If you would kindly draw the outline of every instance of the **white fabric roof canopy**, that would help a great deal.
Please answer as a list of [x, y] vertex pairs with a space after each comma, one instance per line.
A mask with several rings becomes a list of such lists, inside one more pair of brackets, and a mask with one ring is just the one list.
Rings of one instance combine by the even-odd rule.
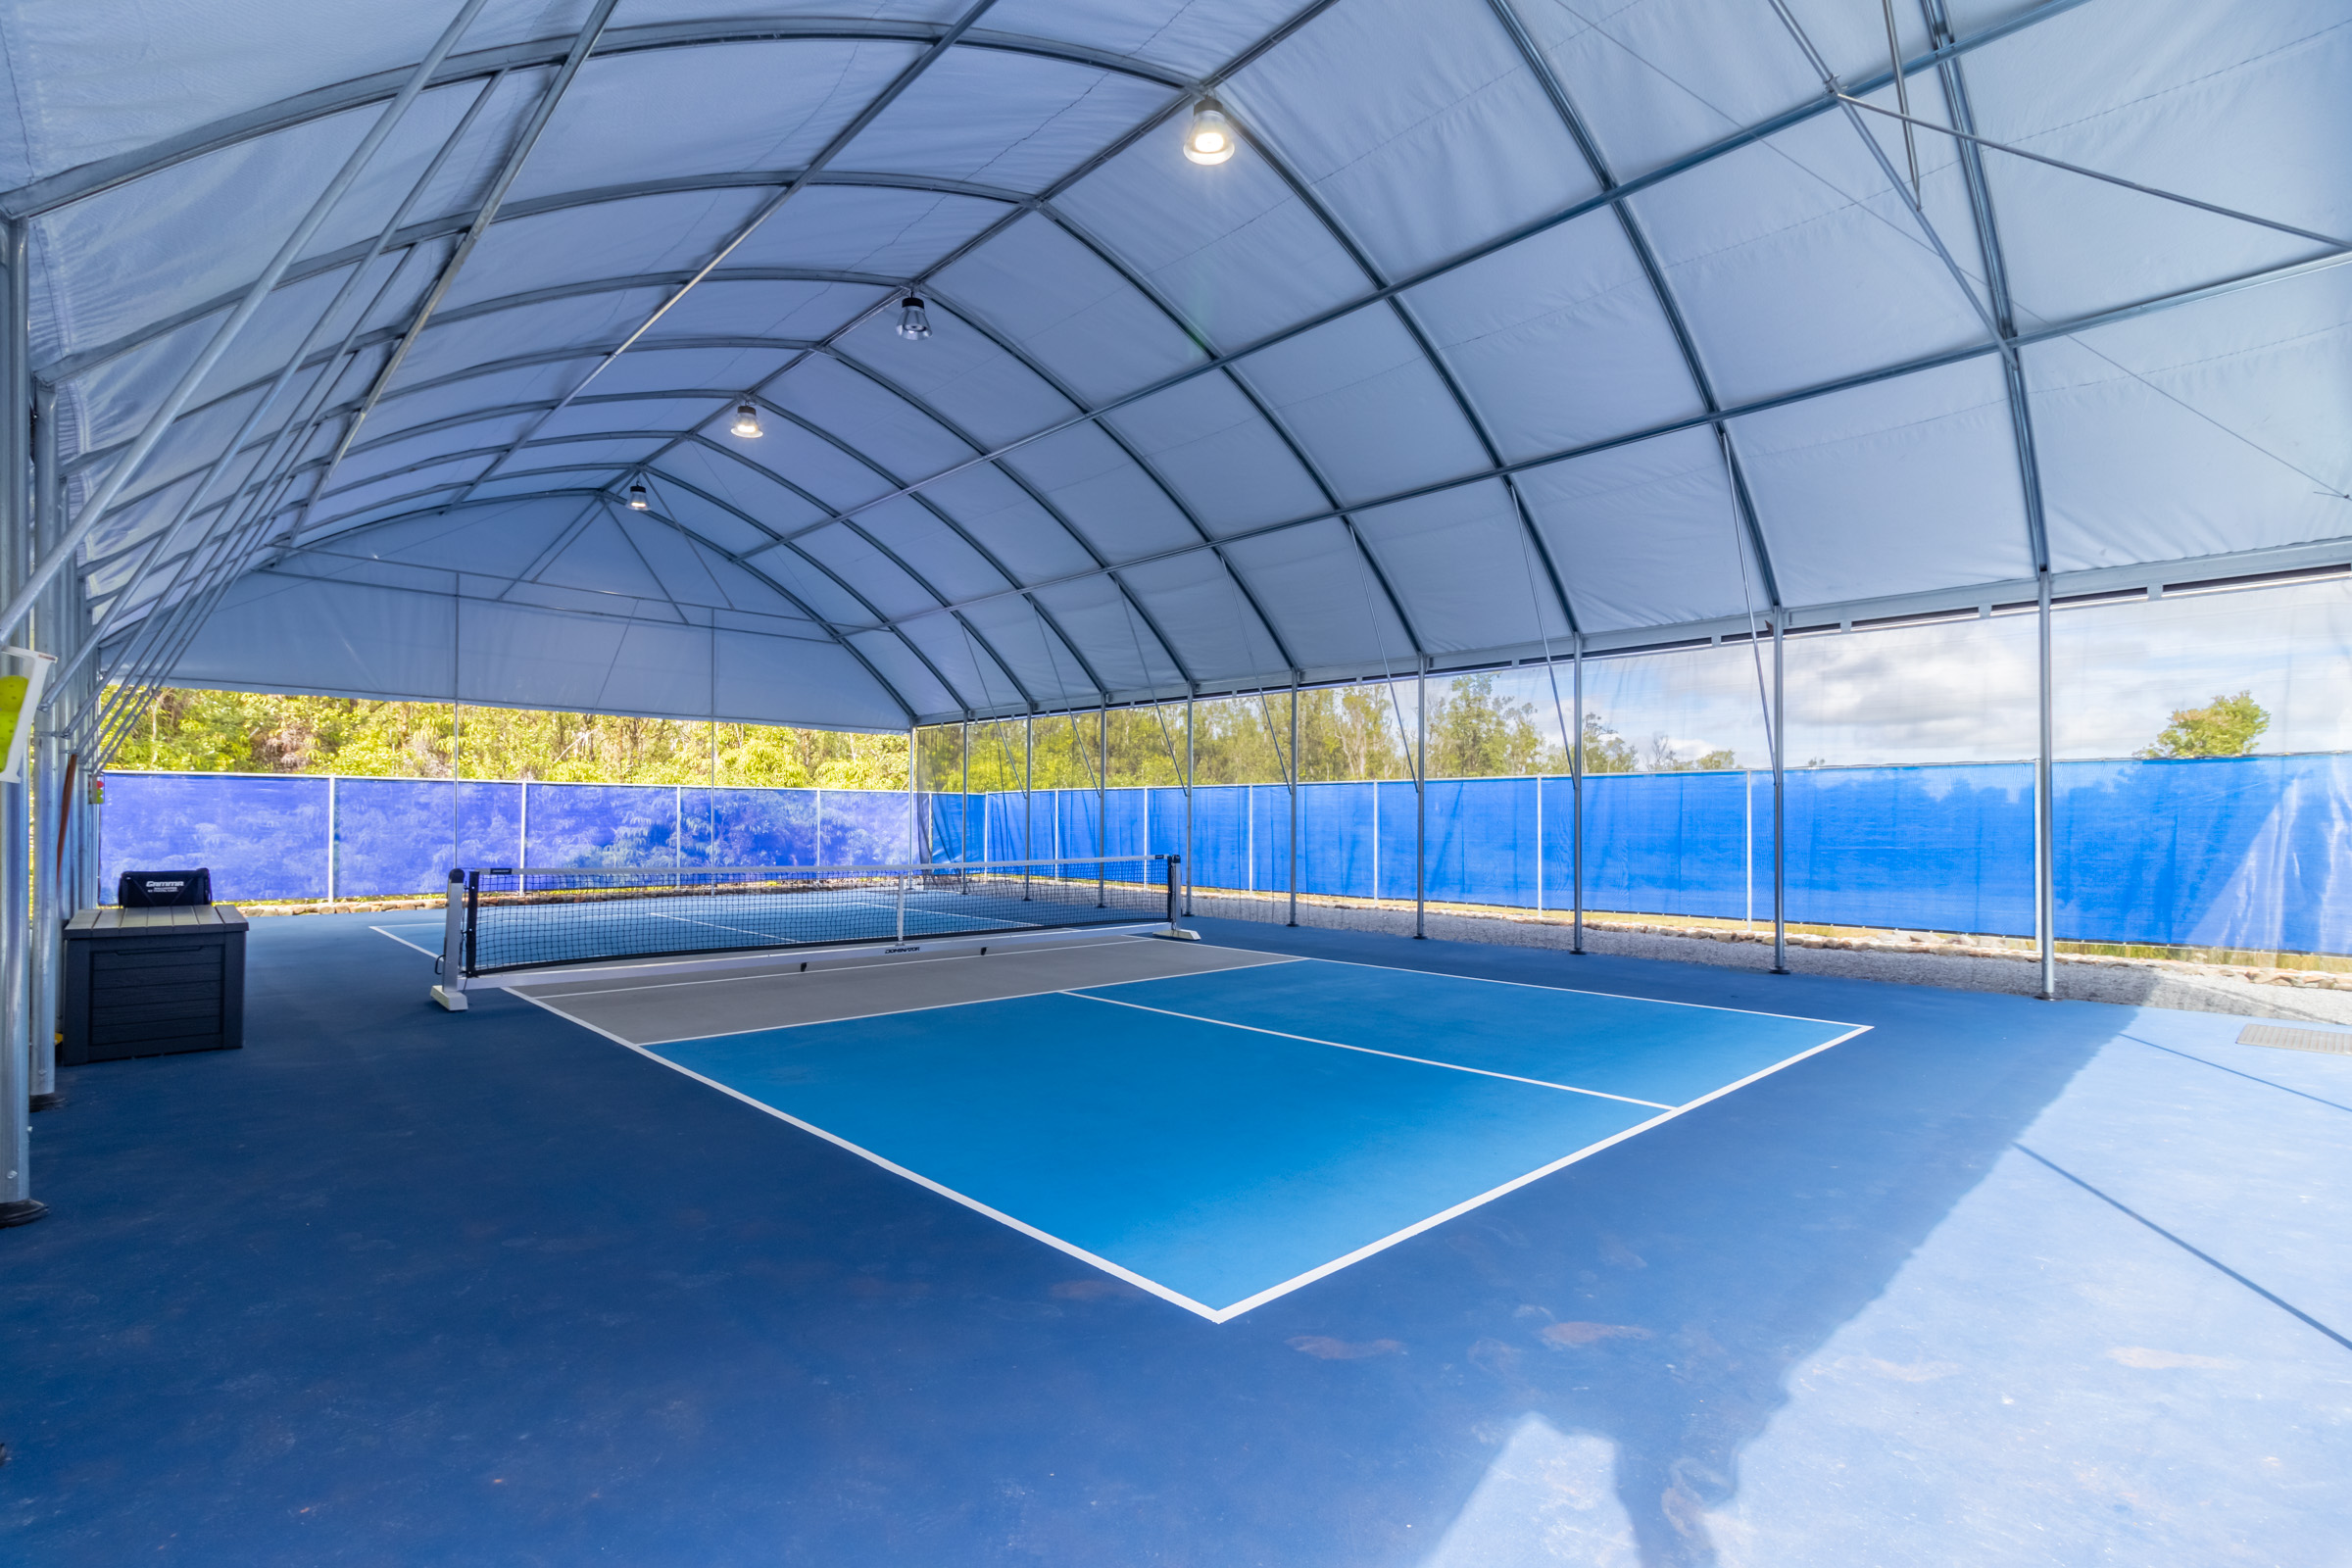
[[[1777, 604], [1804, 622], [2017, 598], [2045, 566], [2068, 588], [2258, 571], [2345, 558], [2352, 508], [2352, 1], [1894, 0], [1905, 124], [1830, 95], [1898, 107], [1879, 0], [488, 0], [259, 307], [174, 411], [173, 393], [459, 12], [443, 6], [86, 0], [10, 15], [0, 210], [24, 225], [34, 372], [53, 389], [65, 515], [95, 519], [74, 560], [118, 679], [151, 666], [184, 682], [883, 728], [938, 719], [1497, 660], [1727, 632]], [[1211, 91], [1244, 133], [1230, 163], [1196, 167], [1179, 148], [1194, 102]], [[928, 340], [892, 330], [907, 291], [929, 302]], [[2230, 211], [2122, 188], [2013, 148]], [[766, 433], [727, 431], [748, 397]]]

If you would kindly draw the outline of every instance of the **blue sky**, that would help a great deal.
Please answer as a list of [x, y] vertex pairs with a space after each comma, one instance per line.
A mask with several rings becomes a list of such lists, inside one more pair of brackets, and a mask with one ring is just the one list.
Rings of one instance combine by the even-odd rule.
[[[2075, 758], [2125, 758], [2150, 743], [2177, 710], [2246, 689], [2273, 715], [2258, 748], [2263, 753], [2352, 750], [2352, 582], [2336, 581], [2060, 611], [2053, 627], [2057, 756]], [[2029, 758], [2035, 748], [2034, 616], [2019, 616], [1793, 639], [1787, 647], [1789, 761], [1845, 764], [1961, 761]], [[1587, 706], [1645, 753], [1660, 740], [1687, 758], [1728, 747], [1741, 765], [1769, 766], [1754, 658], [1744, 647], [1588, 662]], [[1538, 707], [1539, 722], [1550, 727], [1551, 690], [1542, 672], [1516, 672], [1497, 682]]]

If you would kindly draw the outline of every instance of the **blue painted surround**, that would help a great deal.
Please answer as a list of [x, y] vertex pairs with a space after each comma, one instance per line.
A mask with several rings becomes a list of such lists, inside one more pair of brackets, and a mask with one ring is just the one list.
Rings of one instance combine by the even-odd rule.
[[36, 1568], [127, 1564], [1128, 1565], [1726, 1564], [2328, 1561], [2352, 1494], [2352, 1246], [2344, 1237], [2352, 1060], [2234, 1047], [2235, 1019], [1200, 921], [1232, 944], [1868, 1023], [1872, 1032], [1221, 1326], [1202, 1321], [632, 1053], [501, 994], [453, 1018], [424, 1000], [427, 961], [338, 915], [256, 922], [248, 1050], [71, 1070], [66, 1107], [35, 1118], [35, 1176], [53, 1216], [0, 1238], [0, 1559]]

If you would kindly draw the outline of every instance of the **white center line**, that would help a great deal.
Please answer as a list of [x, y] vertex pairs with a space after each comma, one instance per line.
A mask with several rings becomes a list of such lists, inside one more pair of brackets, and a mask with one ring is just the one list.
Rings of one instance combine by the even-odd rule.
[[1282, 1031], [1166, 1009], [1070, 990], [1061, 994], [1110, 1004], [1313, 1044], [1500, 1079], [1665, 1110], [1675, 1110], [1680, 1106], [1563, 1084], [1304, 1036]]

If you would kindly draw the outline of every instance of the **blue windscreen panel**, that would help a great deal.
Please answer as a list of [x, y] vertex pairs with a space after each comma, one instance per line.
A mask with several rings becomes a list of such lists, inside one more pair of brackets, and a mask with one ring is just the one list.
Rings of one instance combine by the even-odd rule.
[[[131, 870], [210, 867], [215, 897], [223, 901], [323, 898], [327, 877], [329, 783], [325, 778], [205, 774], [117, 773], [107, 776], [101, 868], [102, 896], [110, 900], [121, 873]], [[445, 796], [439, 821], [441, 849], [445, 857], [450, 841], [449, 811]]]
[[2275, 758], [2058, 764], [2055, 771], [2058, 935], [2065, 939], [2222, 946], [2253, 950], [2342, 954], [2352, 951], [2352, 755], [2314, 754]]
[[[908, 797], [905, 792], [500, 783], [354, 778], [117, 772], [109, 777], [102, 866], [108, 887], [122, 870], [207, 864], [226, 900], [341, 898], [439, 892], [452, 865], [859, 864], [1187, 854], [1187, 793], [1171, 787]], [[2056, 765], [2057, 936], [2066, 940], [2343, 954], [2352, 940], [2352, 755], [2315, 755], [2180, 761], [2081, 761]], [[2034, 771], [2030, 762], [1792, 770], [1786, 781], [1788, 913], [1794, 922], [2023, 936], [2033, 935]], [[1773, 794], [1767, 772], [1595, 774], [1584, 786], [1583, 905], [1593, 912], [1770, 919]], [[1433, 780], [1427, 805], [1426, 887], [1432, 901], [1551, 912], [1571, 907], [1575, 891], [1574, 786], [1566, 777]], [[1298, 792], [1297, 878], [1302, 896], [1411, 901], [1422, 803], [1408, 781], [1307, 784]], [[1190, 796], [1190, 878], [1197, 888], [1281, 895], [1291, 886], [1293, 819], [1290, 791], [1277, 784], [1201, 786]]]

